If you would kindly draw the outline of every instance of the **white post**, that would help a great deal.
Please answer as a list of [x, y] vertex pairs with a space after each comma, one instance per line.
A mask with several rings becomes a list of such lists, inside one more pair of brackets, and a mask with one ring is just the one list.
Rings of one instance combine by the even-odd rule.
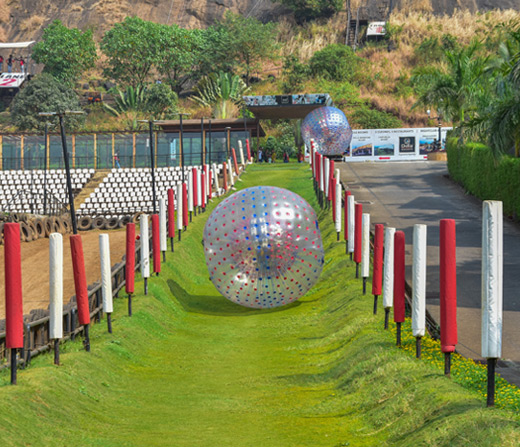
[[188, 186], [187, 184], [188, 190], [188, 210], [189, 212], [193, 212], [193, 174], [191, 168], [188, 173]]
[[[140, 267], [141, 271], [141, 276], [144, 278], [150, 278], [149, 246], [149, 236], [148, 215], [142, 214], [140, 217], [140, 230], [141, 252], [141, 263]], [[182, 212], [177, 214], [181, 216], [181, 223], [182, 221]], [[182, 204], [182, 186], [181, 189], [181, 202]]]
[[364, 280], [369, 277], [370, 263], [370, 214], [366, 213], [362, 213], [362, 253], [361, 266], [361, 276]]
[[229, 157], [227, 165], [228, 169], [228, 174], [229, 178], [230, 186], [234, 186], [234, 174], [232, 166], [232, 159], [230, 158]]
[[342, 205], [341, 207], [342, 201], [342, 187], [340, 183], [336, 183], [335, 188], [336, 188], [335, 203], [336, 212], [335, 219], [335, 229], [338, 235], [338, 241], [339, 239], [339, 234], [341, 233], [342, 221]]
[[212, 167], [213, 175], [212, 173], [214, 183], [215, 185], [215, 189], [217, 197], [220, 195], [220, 187], [218, 179], [218, 173], [216, 163], [213, 163]]
[[503, 225], [502, 202], [498, 201], [484, 201], [483, 206], [482, 260], [482, 357], [495, 359], [501, 357], [502, 337], [503, 291]]
[[111, 270], [110, 253], [109, 234], [100, 234], [99, 237], [100, 261], [101, 265], [101, 282], [103, 305], [103, 311], [107, 314], [111, 314], [113, 310], [112, 283]]
[[324, 182], [325, 184], [324, 177], [324, 171], [325, 173], [324, 164], [325, 164], [324, 159], [326, 157], [321, 156], [320, 158], [319, 156], [320, 162], [320, 167], [319, 165], [320, 173], [320, 191], [324, 192]]
[[167, 251], [167, 229], [166, 214], [167, 216], [166, 209], [166, 200], [163, 198], [159, 198], [159, 218], [160, 240], [160, 250], [163, 252]]
[[354, 253], [355, 236], [355, 200], [353, 195], [349, 195], [347, 199], [348, 213], [348, 253]]
[[326, 157], [324, 157], [324, 189], [325, 195], [327, 198], [329, 194], [330, 166], [330, 160]]
[[383, 305], [385, 309], [389, 309], [393, 307], [393, 296], [394, 274], [394, 237], [396, 229], [391, 227], [386, 227], [384, 241], [384, 257], [383, 280]]
[[197, 176], [196, 174], [197, 180], [196, 178], [197, 190], [197, 196], [196, 201], [197, 199], [197, 205], [200, 207], [202, 203], [202, 182], [201, 171], [198, 167], [196, 168]]
[[178, 183], [177, 186], [176, 202], [177, 206], [176, 213], [177, 211], [177, 230], [182, 230], [183, 228], [183, 192], [182, 183]]
[[240, 157], [240, 162], [242, 166], [245, 166], [244, 155], [242, 141], [240, 140], [238, 140], [239, 153]]
[[49, 291], [50, 295], [49, 316], [49, 338], [54, 340], [63, 338], [63, 239], [61, 233], [52, 233], [49, 237]]
[[426, 280], [427, 258], [427, 226], [422, 224], [415, 224], [413, 234], [413, 254], [412, 277], [413, 290], [412, 293], [412, 330], [413, 336], [419, 338], [425, 336], [426, 304]]
[[337, 168], [335, 169], [335, 173], [336, 183], [339, 184], [340, 184], [340, 172], [339, 168]]

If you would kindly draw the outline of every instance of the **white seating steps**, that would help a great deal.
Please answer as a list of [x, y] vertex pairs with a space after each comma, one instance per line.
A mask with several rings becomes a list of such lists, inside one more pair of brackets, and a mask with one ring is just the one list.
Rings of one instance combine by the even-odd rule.
[[[30, 212], [32, 207], [36, 206], [40, 210], [43, 206], [43, 198], [45, 170], [11, 170], [9, 171], [0, 171], [0, 210], [5, 210], [11, 212]], [[68, 201], [65, 169], [51, 169], [47, 171], [47, 191], [62, 202], [68, 205]], [[73, 191], [75, 195], [80, 191], [95, 173], [95, 169], [71, 169], [71, 179]], [[34, 194], [22, 194], [12, 201], [13, 197], [17, 195], [19, 191], [27, 191]]]

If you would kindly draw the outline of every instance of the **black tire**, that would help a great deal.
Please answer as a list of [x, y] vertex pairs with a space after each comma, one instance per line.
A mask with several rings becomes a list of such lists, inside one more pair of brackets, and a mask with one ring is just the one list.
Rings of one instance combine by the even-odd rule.
[[15, 223], [20, 221], [20, 214], [16, 212], [14, 212], [10, 214], [10, 221]]
[[68, 218], [63, 218], [62, 220], [62, 224], [65, 231], [65, 233], [70, 233], [72, 229], [72, 225], [70, 219]]
[[105, 229], [106, 225], [106, 219], [102, 216], [97, 216], [97, 217], [93, 219], [92, 225], [93, 229], [97, 229], [100, 230]]
[[112, 230], [117, 228], [118, 227], [119, 219], [116, 217], [112, 217], [108, 219], [107, 219], [105, 227], [108, 230]]
[[126, 215], [122, 217], [119, 222], [120, 222], [120, 228], [121, 228], [127, 225], [127, 224], [132, 222], [132, 216], [128, 215]]
[[87, 231], [93, 228], [92, 227], [93, 222], [91, 217], [89, 216], [82, 216], [78, 221], [78, 230], [83, 231]]
[[42, 219], [38, 218], [36, 219], [35, 219], [31, 222], [34, 224], [37, 236], [40, 238], [46, 237], [46, 232], [44, 222]]
[[4, 222], [0, 222], [0, 244], [3, 244], [3, 239], [4, 237], [3, 232]]
[[35, 240], [39, 239], [39, 234], [36, 226], [34, 222], [32, 221], [30, 221], [26, 224], [31, 228], [33, 235], [33, 239], [31, 240]]
[[20, 226], [20, 233], [21, 241], [24, 242], [29, 242], [33, 240], [33, 236], [32, 229], [24, 222], [19, 222]]
[[135, 214], [134, 214], [132, 218], [132, 222], [136, 224], [138, 224], [140, 219], [140, 217], [143, 213], [144, 212], [139, 212]]
[[48, 238], [49, 236], [53, 231], [53, 222], [51, 217], [45, 217], [43, 221], [44, 228], [45, 232], [45, 237]]

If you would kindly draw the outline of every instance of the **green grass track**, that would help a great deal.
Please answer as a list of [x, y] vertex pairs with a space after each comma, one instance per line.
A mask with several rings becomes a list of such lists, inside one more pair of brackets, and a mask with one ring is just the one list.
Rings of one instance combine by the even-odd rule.
[[[60, 368], [53, 365], [51, 354], [37, 357], [26, 371], [19, 371], [18, 386], [9, 386], [9, 371], [0, 372], [0, 446], [186, 446], [231, 447], [376, 446], [520, 446], [520, 418], [516, 413], [486, 407], [481, 395], [463, 388], [443, 376], [442, 372], [396, 348], [392, 333], [382, 330], [382, 314], [372, 316], [372, 296], [361, 296], [361, 281], [354, 278], [355, 269], [344, 253], [344, 242], [337, 243], [329, 212], [319, 212], [326, 253], [325, 266], [320, 281], [305, 297], [286, 307], [262, 312], [241, 307], [220, 296], [209, 280], [201, 242], [206, 217], [216, 205], [215, 199], [205, 214], [196, 217], [172, 255], [169, 251], [161, 275], [150, 279], [150, 295], [135, 294], [133, 318], [126, 317], [126, 298], [114, 300], [113, 335], [106, 333], [106, 321], [92, 326], [92, 353], [83, 352], [81, 340], [63, 345]], [[300, 194], [317, 209], [307, 164], [250, 166], [236, 188], [263, 185], [283, 186]], [[144, 287], [140, 279], [135, 286], [140, 293]]]

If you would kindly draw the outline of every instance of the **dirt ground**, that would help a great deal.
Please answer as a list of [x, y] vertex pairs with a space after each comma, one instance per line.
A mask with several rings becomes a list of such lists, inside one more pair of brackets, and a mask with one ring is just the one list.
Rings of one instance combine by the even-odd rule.
[[[29, 314], [32, 309], [47, 309], [49, 304], [49, 239], [43, 238], [30, 242], [21, 244], [23, 305], [24, 315]], [[108, 233], [110, 237], [110, 250], [111, 265], [120, 262], [125, 252], [125, 229], [109, 231], [95, 231], [79, 232], [82, 237], [87, 281], [89, 285], [101, 278], [100, 267], [99, 242], [99, 234]], [[64, 304], [68, 303], [70, 298], [75, 294], [69, 238], [70, 234], [63, 236], [64, 264]], [[5, 319], [5, 288], [4, 265], [4, 246], [0, 244], [0, 319]]]

